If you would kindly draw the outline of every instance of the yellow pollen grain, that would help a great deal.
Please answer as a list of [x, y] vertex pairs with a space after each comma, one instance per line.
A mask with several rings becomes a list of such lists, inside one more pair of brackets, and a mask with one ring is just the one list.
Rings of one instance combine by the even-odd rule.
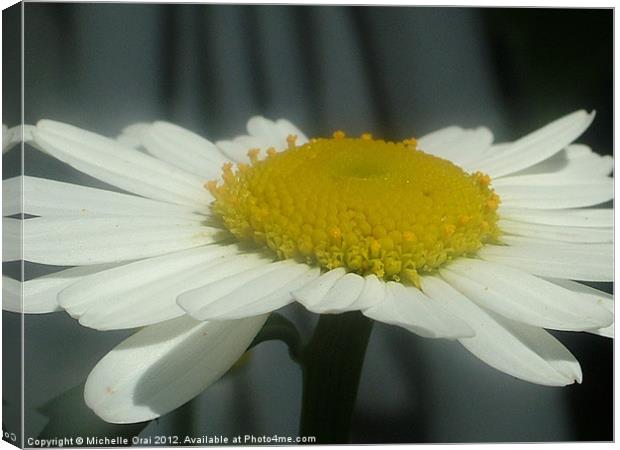
[[373, 139], [368, 132], [357, 138], [347, 138], [344, 132], [336, 131], [331, 139], [314, 139], [297, 147], [295, 135], [288, 138], [288, 149], [279, 153], [269, 148], [264, 159], [259, 159], [259, 149], [249, 150], [250, 164], [239, 164], [234, 172], [231, 164], [224, 164], [221, 181], [209, 181], [204, 186], [214, 195], [212, 210], [237, 239], [268, 248], [280, 259], [292, 258], [301, 262], [318, 265], [326, 270], [341, 267], [361, 275], [374, 274], [384, 279], [419, 285], [419, 275], [433, 272], [444, 263], [459, 256], [473, 255], [486, 243], [496, 241], [499, 235], [497, 209], [501, 199], [490, 187], [490, 176], [478, 172], [469, 174], [450, 162], [427, 154], [418, 149], [416, 139], [394, 142]]
[[289, 149], [295, 148], [295, 144], [297, 139], [297, 136], [295, 135], [288, 135], [287, 138], [287, 145]]
[[480, 184], [486, 186], [490, 185], [491, 181], [491, 180], [490, 176], [481, 172], [475, 172], [474, 175]]
[[404, 139], [403, 144], [404, 144], [408, 146], [415, 148], [413, 149], [417, 148], [417, 140], [414, 138]]

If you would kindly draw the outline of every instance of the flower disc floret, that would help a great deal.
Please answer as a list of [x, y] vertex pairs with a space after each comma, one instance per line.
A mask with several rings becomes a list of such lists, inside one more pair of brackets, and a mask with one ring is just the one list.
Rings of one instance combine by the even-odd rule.
[[490, 177], [481, 173], [469, 174], [447, 160], [432, 156], [418, 149], [415, 139], [398, 142], [376, 140], [366, 133], [360, 138], [348, 138], [341, 132], [335, 132], [333, 138], [314, 139], [304, 145], [296, 146], [294, 137], [289, 138], [289, 148], [281, 153], [269, 148], [266, 159], [258, 159], [259, 149], [249, 150], [250, 164], [225, 165], [221, 182], [211, 181], [206, 185], [215, 198], [211, 208], [231, 233], [240, 241], [249, 241], [269, 249], [280, 259], [292, 258], [327, 269], [343, 267], [348, 271], [363, 275], [374, 274], [383, 279], [418, 284], [420, 274], [431, 272], [454, 257], [474, 254], [486, 243], [497, 239], [499, 235], [497, 210], [500, 198], [490, 187]]

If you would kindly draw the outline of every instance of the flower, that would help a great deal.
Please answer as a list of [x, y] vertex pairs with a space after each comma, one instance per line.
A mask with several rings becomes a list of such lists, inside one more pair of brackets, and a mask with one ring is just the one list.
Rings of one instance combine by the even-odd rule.
[[[125, 192], [93, 188], [28, 176], [5, 181], [5, 190], [24, 189], [24, 212], [37, 217], [23, 221], [25, 261], [74, 267], [24, 283], [24, 308], [32, 313], [64, 309], [85, 326], [103, 330], [144, 327], [105, 356], [90, 373], [85, 388], [86, 403], [104, 420], [121, 423], [149, 420], [182, 405], [220, 377], [240, 357], [264, 323], [269, 313], [295, 300], [316, 314], [359, 310], [372, 319], [399, 326], [425, 337], [456, 339], [485, 363], [517, 378], [545, 385], [566, 385], [582, 379], [580, 365], [570, 352], [545, 329], [580, 331], [612, 336], [613, 304], [610, 296], [574, 281], [612, 281], [612, 209], [589, 208], [612, 199], [612, 158], [595, 154], [585, 145], [572, 144], [591, 124], [594, 115], [578, 110], [512, 143], [494, 144], [490, 130], [448, 127], [421, 137], [400, 142], [378, 141], [368, 134], [353, 139], [338, 131], [330, 139], [309, 139], [289, 121], [253, 117], [247, 124], [248, 135], [213, 143], [168, 122], [131, 125], [116, 141], [56, 121], [42, 120], [31, 130], [33, 146], [87, 174]], [[20, 212], [17, 204], [9, 204], [4, 216]]]

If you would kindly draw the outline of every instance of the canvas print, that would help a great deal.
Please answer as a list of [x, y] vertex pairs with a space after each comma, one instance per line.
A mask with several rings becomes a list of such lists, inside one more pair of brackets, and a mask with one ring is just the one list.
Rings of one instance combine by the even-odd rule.
[[3, 440], [18, 447], [220, 446], [344, 444], [613, 441], [613, 270], [612, 9], [579, 9], [310, 5], [70, 3], [24, 2], [3, 10]]

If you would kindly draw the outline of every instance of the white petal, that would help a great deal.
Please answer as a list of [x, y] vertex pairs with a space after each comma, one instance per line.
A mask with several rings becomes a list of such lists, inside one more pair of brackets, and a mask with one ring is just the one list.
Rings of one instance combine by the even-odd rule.
[[386, 292], [386, 283], [373, 274], [371, 274], [364, 277], [364, 285], [362, 291], [356, 300], [350, 307], [351, 310], [364, 310], [380, 303], [385, 300]]
[[4, 153], [10, 149], [11, 147], [10, 145], [11, 141], [10, 136], [8, 133], [8, 128], [6, 124], [2, 124], [2, 153]]
[[267, 147], [271, 146], [275, 148], [282, 148], [286, 143], [286, 136], [281, 135], [275, 123], [272, 121], [260, 116], [253, 116], [247, 123], [247, 130], [249, 135], [259, 138]]
[[512, 208], [502, 206], [499, 211], [501, 217], [515, 221], [539, 224], [571, 226], [588, 227], [613, 227], [613, 209], [609, 208], [605, 209], [574, 209], [550, 210]]
[[87, 265], [144, 258], [213, 243], [221, 231], [204, 225], [201, 221], [175, 218], [111, 216], [103, 217], [33, 218], [24, 221], [24, 259], [33, 262], [56, 265]]
[[516, 236], [502, 236], [502, 241], [509, 245], [486, 245], [477, 252], [478, 256], [488, 261], [495, 262], [518, 268], [527, 272], [542, 276], [588, 281], [613, 281], [613, 244], [605, 243], [578, 244], [572, 243], [553, 242]]
[[296, 145], [302, 145], [308, 141], [307, 137], [296, 127], [291, 123], [283, 119], [274, 122], [263, 117], [257, 116], [252, 118], [248, 121], [247, 128], [249, 135], [238, 136], [231, 141], [227, 140], [216, 142], [216, 146], [220, 148], [224, 154], [234, 161], [246, 163], [250, 161], [247, 154], [248, 150], [255, 148], [263, 150], [259, 156], [264, 158], [266, 149], [272, 147], [279, 151], [287, 148], [287, 139], [288, 135], [293, 135], [297, 136]]
[[295, 125], [289, 121], [285, 119], [278, 119], [276, 122], [276, 126], [280, 134], [280, 138], [284, 138], [285, 142], [287, 137], [291, 135], [297, 136], [296, 145], [303, 145], [308, 142], [308, 137]]
[[610, 303], [605, 301], [607, 300], [613, 301], [613, 296], [610, 294], [591, 287], [587, 285], [575, 281], [562, 279], [552, 278], [544, 278], [548, 281], [562, 287], [581, 294], [595, 297], [598, 300], [602, 300], [604, 306]]
[[22, 246], [23, 242], [22, 227], [23, 220], [11, 218], [2, 218], [2, 258], [3, 262], [10, 261], [14, 261], [22, 259]]
[[7, 152], [14, 147], [21, 143], [23, 138], [24, 142], [28, 142], [32, 140], [32, 130], [34, 127], [30, 125], [25, 125], [23, 126], [19, 125], [11, 128], [7, 128], [4, 124], [3, 126], [2, 133], [2, 152], [3, 154]]
[[595, 334], [604, 337], [610, 338], [614, 339], [614, 324], [612, 324], [607, 327], [605, 327], [595, 330], [589, 330], [588, 333]]
[[292, 296], [291, 292], [300, 288], [317, 278], [320, 274], [320, 268], [315, 267], [308, 270], [282, 287], [274, 291], [267, 295], [260, 298], [252, 303], [240, 302], [238, 307], [222, 313], [219, 317], [232, 319], [241, 318], [272, 311], [284, 306], [292, 301]]
[[469, 324], [475, 331], [475, 336], [459, 339], [460, 343], [477, 357], [492, 367], [523, 380], [543, 385], [560, 386], [569, 384], [576, 380], [581, 382], [581, 371], [575, 358], [554, 338], [542, 329], [514, 322], [497, 316], [477, 306], [445, 282], [435, 277], [422, 277], [422, 289], [429, 296]]
[[[25, 305], [22, 307], [22, 283], [19, 281], [8, 277], [2, 276], [2, 309], [9, 312], [22, 313], [25, 309]], [[55, 311], [58, 306], [56, 302], [56, 305], [48, 306], [42, 308], [41, 313], [50, 312]]]
[[596, 243], [613, 242], [613, 228], [573, 227], [533, 224], [502, 219], [498, 221], [498, 225], [502, 231], [510, 234], [554, 241], [592, 243]]
[[555, 174], [528, 174], [516, 176], [512, 176], [499, 178], [493, 181], [493, 187], [496, 188], [502, 187], [533, 186], [552, 186], [583, 185], [587, 186], [600, 183], [603, 180], [610, 180], [610, 177], [594, 177], [584, 178], [571, 175]]
[[178, 126], [167, 122], [156, 122], [144, 132], [142, 143], [148, 152], [160, 159], [191, 173], [196, 174], [203, 178], [210, 179], [216, 179], [220, 177], [223, 164], [229, 161], [214, 144], [200, 136]]
[[462, 167], [466, 166], [473, 161], [478, 161], [485, 152], [491, 145], [493, 141], [493, 135], [487, 128], [481, 127], [474, 129], [462, 129], [455, 127], [442, 130], [438, 133], [433, 133], [420, 138], [418, 147], [423, 151], [445, 159], [449, 160]]
[[364, 315], [373, 319], [403, 327], [412, 332], [424, 337], [454, 339], [473, 335], [473, 330], [467, 324], [457, 317], [447, 312], [437, 303], [423, 294], [419, 289], [412, 287], [407, 287], [397, 282], [387, 282], [387, 294], [383, 302], [363, 311]]
[[[589, 333], [599, 335], [603, 337], [614, 338], [614, 329], [615, 323], [613, 323], [608, 326], [600, 328], [595, 330], [588, 330]], [[614, 314], [614, 301], [610, 299], [602, 298], [602, 306], [608, 310], [612, 314]]]
[[224, 155], [234, 161], [248, 163], [250, 160], [247, 154], [249, 148], [242, 144], [238, 142], [232, 141], [226, 141], [217, 141], [215, 144], [221, 151]]
[[471, 259], [460, 259], [454, 261], [440, 271], [441, 276], [463, 294], [483, 307], [510, 319], [539, 327], [561, 330], [579, 331], [594, 329], [609, 325], [613, 320], [613, 316], [601, 306], [600, 302], [588, 297], [571, 292], [556, 285], [521, 271], [497, 264]]
[[[549, 278], [547, 280], [553, 283], [577, 293], [591, 297], [593, 297], [596, 301], [600, 302], [601, 306], [613, 314], [614, 312], [614, 303], [613, 296], [609, 294], [580, 283], [568, 280]], [[600, 335], [606, 337], [613, 338], [614, 334], [614, 323], [609, 325], [609, 326], [594, 330], [588, 330], [589, 333]]]
[[340, 279], [346, 275], [346, 271], [344, 268], [340, 267], [324, 273], [314, 280], [303, 287], [292, 292], [293, 298], [302, 304], [310, 311], [320, 314], [324, 307], [321, 303], [333, 285]]
[[458, 139], [464, 131], [462, 128], [455, 126], [450, 126], [427, 134], [417, 139], [419, 149], [427, 153], [438, 156], [448, 147], [459, 140]]
[[258, 313], [270, 312], [292, 302], [291, 289], [306, 284], [318, 276], [319, 270], [291, 260], [287, 260], [257, 267], [241, 274], [232, 276], [203, 286], [180, 297], [178, 301], [180, 305], [196, 306], [199, 302], [191, 300], [199, 298], [202, 306], [197, 309], [187, 310], [194, 318], [201, 320], [227, 320], [252, 316]]
[[247, 124], [247, 130], [249, 135], [260, 140], [266, 148], [273, 147], [277, 150], [282, 150], [287, 148], [287, 137], [290, 135], [296, 136], [296, 145], [303, 145], [309, 140], [302, 131], [289, 121], [284, 119], [280, 119], [275, 122], [260, 116], [255, 116], [250, 119]]
[[57, 299], [59, 292], [69, 285], [78, 281], [85, 277], [94, 273], [109, 269], [116, 265], [110, 264], [98, 265], [70, 268], [37, 278], [29, 280], [23, 283], [13, 279], [3, 277], [3, 309], [15, 312], [22, 312], [22, 304], [21, 297], [23, 292], [23, 312], [27, 314], [38, 314], [58, 311], [62, 309], [59, 304]]
[[260, 149], [261, 151], [257, 157], [261, 158], [265, 156], [265, 150], [270, 147], [266, 143], [259, 139], [254, 137], [244, 135], [236, 137], [232, 142], [235, 146], [235, 153], [233, 154], [229, 153], [230, 147], [221, 142], [216, 143], [222, 150], [229, 158], [239, 162], [250, 163], [248, 152], [253, 149]]
[[265, 150], [272, 146], [270, 141], [260, 136], [246, 135], [242, 135], [234, 138], [234, 142], [238, 143], [247, 150], [256, 148], [260, 149], [264, 152]]
[[141, 197], [41, 178], [25, 176], [12, 178], [3, 181], [3, 192], [10, 196], [11, 200], [8, 205], [3, 205], [3, 211], [4, 215], [20, 214], [20, 205], [22, 186], [23, 182], [24, 213], [35, 215], [56, 215], [60, 216], [75, 215], [86, 216], [96, 214], [121, 215], [151, 215], [156, 216], [173, 215], [177, 217], [198, 217], [193, 214], [193, 208], [149, 199]]
[[573, 177], [587, 178], [608, 176], [613, 171], [613, 158], [608, 155], [599, 155], [595, 153], [587, 146], [580, 144], [574, 144], [567, 147], [550, 158], [512, 175], [540, 174], [543, 173], [555, 174]]
[[39, 122], [33, 134], [36, 143], [49, 154], [81, 171], [112, 185], [133, 193], [154, 199], [201, 208], [213, 199], [203, 186], [205, 180], [178, 169], [162, 161], [123, 145], [116, 141], [58, 122], [44, 120]]
[[131, 328], [148, 325], [175, 318], [185, 313], [176, 303], [176, 298], [182, 293], [202, 285], [206, 274], [215, 266], [222, 264], [232, 255], [239, 251], [235, 245], [228, 246], [210, 245], [135, 262], [92, 275], [72, 284], [60, 293], [59, 302], [73, 317], [79, 318], [80, 324], [93, 328], [103, 330]]
[[594, 118], [594, 113], [590, 113], [580, 110], [561, 118], [526, 136], [512, 143], [510, 147], [503, 151], [494, 158], [489, 158], [482, 162], [477, 169], [489, 174], [493, 178], [510, 174], [534, 165], [552, 156], [577, 139], [588, 127]]
[[338, 313], [346, 311], [357, 310], [358, 308], [354, 305], [357, 299], [362, 292], [365, 285], [364, 278], [357, 274], [353, 273], [348, 273], [339, 279], [335, 283], [324, 296], [319, 305], [315, 306], [316, 311], [322, 313]]
[[163, 415], [189, 401], [226, 373], [245, 351], [266, 320], [267, 315], [236, 321], [212, 322], [198, 322], [186, 316], [143, 329], [124, 341], [99, 361], [87, 379], [84, 393], [86, 404], [103, 420], [113, 423], [132, 423], [146, 421]]
[[211, 295], [211, 289], [215, 289], [218, 286], [207, 288], [208, 285], [222, 281], [221, 292], [228, 288], [233, 289], [240, 286], [256, 277], [262, 272], [277, 268], [277, 265], [273, 267], [273, 259], [266, 255], [258, 253], [243, 253], [229, 258], [223, 263], [217, 265], [205, 273], [200, 284], [185, 292], [177, 298], [177, 304], [190, 315], [200, 317], [201, 311], [205, 305], [205, 295]]
[[121, 133], [116, 139], [122, 144], [137, 149], [142, 147], [143, 138], [147, 130], [151, 127], [151, 123], [140, 122], [128, 126], [123, 129]]
[[22, 202], [23, 198], [22, 193], [22, 183], [23, 177], [19, 176], [8, 179], [2, 180], [2, 212], [4, 217], [22, 213]]
[[495, 191], [499, 194], [502, 204], [508, 207], [513, 208], [552, 209], [575, 208], [600, 204], [613, 199], [613, 178], [606, 178], [584, 179], [580, 178], [570, 179], [558, 179], [546, 180], [539, 175], [529, 175], [521, 177], [537, 177], [537, 180], [530, 179], [519, 184], [501, 185], [494, 184]]

